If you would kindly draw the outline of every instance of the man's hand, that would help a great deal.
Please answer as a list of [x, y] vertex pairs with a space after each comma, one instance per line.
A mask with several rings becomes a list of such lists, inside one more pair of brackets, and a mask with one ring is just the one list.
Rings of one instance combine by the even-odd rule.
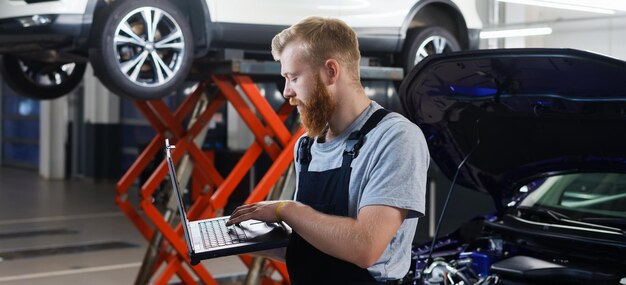
[[255, 204], [244, 205], [237, 207], [230, 217], [226, 224], [227, 226], [239, 223], [248, 220], [253, 219], [266, 222], [276, 222], [278, 221], [276, 212], [276, 208], [283, 202], [289, 203], [293, 201], [262, 201], [264, 202], [253, 203]]
[[284, 201], [266, 201], [253, 204], [240, 206], [233, 213], [226, 225], [235, 224], [246, 220], [253, 219], [268, 222], [277, 222], [276, 209], [282, 202], [286, 202], [280, 209], [280, 218], [304, 239], [319, 250], [330, 255], [349, 262], [363, 268], [368, 268], [378, 260], [396, 233], [407, 215], [408, 210], [382, 205], [372, 205], [363, 207], [356, 218], [338, 216], [321, 213], [306, 205], [295, 201], [288, 200]]

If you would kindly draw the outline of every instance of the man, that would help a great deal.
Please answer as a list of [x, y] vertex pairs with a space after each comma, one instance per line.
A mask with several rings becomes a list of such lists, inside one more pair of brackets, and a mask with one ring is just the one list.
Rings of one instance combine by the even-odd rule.
[[298, 109], [306, 133], [300, 140], [295, 150], [297, 185], [294, 201], [267, 201], [239, 207], [232, 214], [228, 224], [235, 224], [250, 218], [270, 222], [282, 220], [294, 230], [286, 250], [286, 262], [292, 284], [393, 284], [409, 271], [411, 247], [419, 216], [424, 212], [424, 196], [429, 156], [424, 137], [419, 128], [397, 113], [389, 113], [367, 97], [360, 82], [359, 66], [360, 58], [356, 33], [340, 20], [310, 16], [275, 36], [272, 42], [272, 54], [281, 64], [281, 73], [286, 82], [283, 96]]

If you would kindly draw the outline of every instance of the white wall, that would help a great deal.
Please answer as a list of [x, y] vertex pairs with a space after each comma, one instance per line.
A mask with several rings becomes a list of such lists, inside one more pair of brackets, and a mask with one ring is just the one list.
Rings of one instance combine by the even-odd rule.
[[547, 26], [553, 28], [553, 34], [545, 36], [534, 36], [522, 38], [506, 38], [504, 47], [537, 47], [560, 48], [571, 48], [591, 51], [626, 60], [626, 13], [620, 13], [612, 15], [599, 14], [533, 6], [506, 3], [501, 6], [504, 10], [504, 25], [543, 26]]
[[50, 179], [61, 179], [65, 178], [66, 156], [66, 150], [65, 146], [68, 139], [68, 135], [67, 126], [69, 121], [68, 102], [69, 95], [66, 95], [53, 100], [46, 100], [40, 101], [40, 137], [39, 148], [40, 152], [39, 167], [39, 173], [43, 178]]
[[112, 124], [119, 123], [120, 117], [120, 98], [107, 89], [95, 76], [91, 64], [88, 64], [84, 79], [84, 121], [94, 124]]
[[626, 60], [626, 30], [626, 18], [617, 18], [615, 19], [600, 19], [557, 23], [553, 25], [553, 34], [545, 37], [543, 40], [543, 46], [548, 47], [566, 47], [587, 50], [608, 55]]

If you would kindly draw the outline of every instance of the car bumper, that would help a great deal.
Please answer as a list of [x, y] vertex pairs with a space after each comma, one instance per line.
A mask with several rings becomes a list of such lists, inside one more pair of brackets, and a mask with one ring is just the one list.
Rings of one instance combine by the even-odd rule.
[[35, 15], [16, 18], [0, 19], [0, 54], [7, 53], [14, 53], [29, 52], [41, 50], [66, 48], [71, 49], [78, 45], [77, 40], [81, 33], [83, 22], [83, 15], [73, 14], [68, 15]]

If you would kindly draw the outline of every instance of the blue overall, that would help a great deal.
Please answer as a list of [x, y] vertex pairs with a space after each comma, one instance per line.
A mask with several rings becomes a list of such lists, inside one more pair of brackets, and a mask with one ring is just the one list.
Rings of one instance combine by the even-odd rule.
[[[357, 157], [359, 149], [363, 145], [365, 134], [375, 127], [389, 111], [380, 108], [368, 119], [361, 130], [350, 133], [344, 153], [341, 167], [321, 172], [310, 172], [308, 169], [311, 158], [310, 147], [314, 140], [305, 136], [299, 141], [297, 157], [301, 165], [297, 195], [296, 200], [311, 207], [320, 212], [327, 214], [341, 216], [348, 216], [349, 185], [352, 160]], [[310, 244], [295, 232], [293, 232], [287, 247], [286, 260], [289, 274], [292, 284], [296, 285], [303, 284], [388, 284], [377, 282], [370, 274], [367, 269], [361, 268], [351, 263], [335, 258], [320, 251]]]

